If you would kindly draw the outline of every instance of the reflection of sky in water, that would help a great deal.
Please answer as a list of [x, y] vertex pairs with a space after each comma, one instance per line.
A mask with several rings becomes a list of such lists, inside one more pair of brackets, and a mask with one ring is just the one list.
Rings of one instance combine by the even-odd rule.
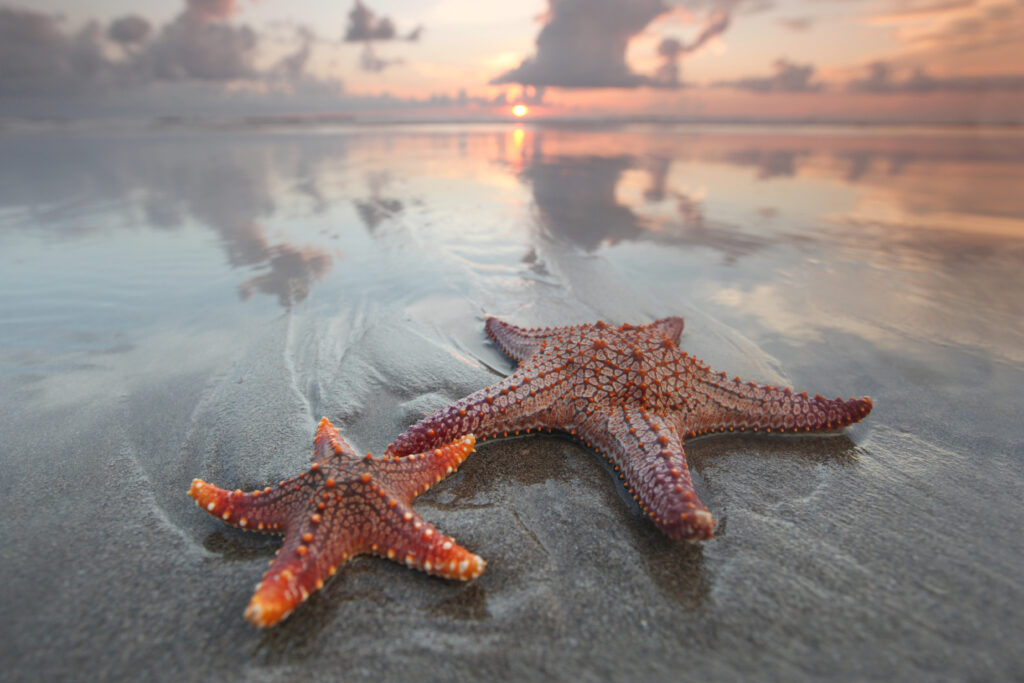
[[509, 310], [549, 296], [572, 298], [574, 269], [596, 256], [619, 269], [628, 286], [723, 315], [752, 315], [771, 333], [814, 339], [826, 328], [848, 332], [882, 343], [929, 337], [982, 348], [1019, 361], [1022, 308], [1016, 297], [1024, 222], [1024, 198], [1018, 190], [1024, 135], [963, 132], [822, 130], [803, 134], [789, 130], [624, 128], [599, 129], [436, 126], [299, 132], [8, 133], [0, 141], [0, 242], [3, 246], [5, 347], [38, 347], [40, 335], [52, 346], [165, 318], [243, 315], [244, 301], [293, 307], [311, 296], [410, 301], [444, 291], [462, 291], [482, 306]]

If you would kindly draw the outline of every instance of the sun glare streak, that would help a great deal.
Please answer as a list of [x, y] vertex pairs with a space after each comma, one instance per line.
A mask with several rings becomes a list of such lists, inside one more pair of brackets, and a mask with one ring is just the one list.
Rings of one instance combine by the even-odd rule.
[[513, 130], [513, 141], [516, 149], [520, 150], [522, 149], [525, 136], [525, 131], [521, 128], [518, 127]]
[[512, 109], [512, 114], [518, 118], [523, 118], [528, 112], [528, 107], [522, 104], [516, 104]]

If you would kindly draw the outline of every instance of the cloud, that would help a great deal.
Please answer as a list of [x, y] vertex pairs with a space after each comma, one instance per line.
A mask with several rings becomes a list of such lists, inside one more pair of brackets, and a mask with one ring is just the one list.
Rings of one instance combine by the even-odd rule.
[[731, 22], [730, 12], [726, 8], [721, 8], [711, 13], [705, 26], [695, 40], [690, 45], [686, 46], [684, 51], [688, 53], [693, 52], [704, 46], [711, 39], [723, 33], [729, 26]]
[[91, 22], [76, 33], [68, 34], [61, 31], [57, 17], [29, 10], [0, 8], [0, 96], [26, 95], [50, 92], [79, 92], [85, 84], [95, 81], [105, 73], [108, 63], [103, 51], [103, 31], [97, 23]]
[[869, 73], [865, 78], [854, 80], [848, 84], [848, 89], [855, 92], [880, 93], [980, 92], [999, 91], [1024, 92], [1024, 73], [980, 76], [966, 76], [936, 77], [929, 74], [922, 68], [915, 68], [906, 78], [898, 79], [894, 77], [892, 66], [886, 62], [879, 61], [868, 65]]
[[235, 109], [244, 106], [260, 107], [260, 98], [278, 108], [286, 106], [288, 97], [302, 94], [313, 109], [321, 109], [337, 99], [343, 88], [339, 80], [319, 80], [306, 72], [316, 38], [311, 29], [303, 27], [295, 31], [293, 49], [270, 66], [260, 66], [261, 35], [249, 27], [226, 21], [239, 9], [236, 0], [186, 0], [178, 16], [157, 29], [139, 15], [122, 16], [105, 25], [94, 21], [77, 30], [67, 30], [59, 16], [30, 10], [0, 8], [0, 114], [24, 116], [113, 113], [202, 111], [204, 107]]
[[979, 2], [975, 0], [936, 0], [922, 3], [902, 3], [899, 7], [871, 15], [868, 19], [870, 23], [895, 27], [893, 35], [908, 48], [915, 50], [931, 49], [947, 55], [956, 52], [987, 51], [999, 45], [1019, 45], [1024, 28], [1024, 2], [1017, 0]]
[[387, 59], [378, 57], [371, 44], [375, 41], [383, 41], [402, 40], [412, 42], [418, 41], [424, 27], [418, 26], [404, 36], [399, 35], [393, 21], [388, 17], [378, 16], [360, 1], [356, 0], [354, 5], [348, 16], [348, 23], [344, 38], [344, 42], [362, 42], [364, 46], [358, 62], [360, 70], [371, 72], [380, 72], [391, 66], [403, 63], [402, 59]]
[[294, 52], [284, 56], [272, 68], [272, 72], [281, 74], [290, 80], [297, 80], [302, 78], [307, 63], [311, 54], [311, 50], [315, 35], [312, 30], [305, 26], [297, 27], [296, 34], [299, 41], [299, 46]]
[[524, 85], [580, 88], [635, 87], [652, 83], [651, 78], [634, 72], [625, 61], [629, 40], [639, 33], [654, 19], [670, 9], [660, 0], [636, 0], [632, 2], [620, 2], [616, 0], [550, 0], [547, 19], [536, 40], [536, 54], [523, 60], [520, 66], [494, 78], [492, 84], [519, 83]]
[[349, 20], [344, 38], [344, 42], [361, 42], [398, 40], [417, 41], [420, 37], [423, 27], [419, 26], [414, 29], [404, 36], [399, 36], [394, 23], [389, 17], [379, 17], [359, 0], [356, 0], [355, 4], [348, 16]]
[[[215, 22], [205, 17], [213, 16], [207, 9], [201, 12], [190, 9], [197, 0], [190, 0], [189, 9], [163, 28], [141, 57], [141, 65], [154, 79], [171, 80], [192, 79], [221, 81], [251, 77], [257, 73], [254, 64], [258, 42], [257, 34], [247, 26], [235, 26], [225, 23]], [[210, 5], [215, 3], [206, 2], [201, 4]]]
[[653, 75], [636, 73], [625, 60], [629, 42], [643, 31], [657, 18], [673, 8], [661, 0], [636, 0], [632, 2], [620, 2], [616, 0], [549, 0], [549, 8], [545, 23], [536, 39], [536, 53], [522, 61], [520, 65], [492, 79], [491, 84], [519, 83], [523, 85], [569, 88], [632, 88], [641, 86], [674, 88], [681, 86], [679, 61], [685, 55], [696, 51], [727, 29], [731, 20], [731, 10], [739, 0], [725, 0], [715, 3], [697, 37], [689, 44], [672, 37], [665, 37], [658, 45], [659, 66]]
[[370, 42], [366, 42], [361, 52], [359, 64], [362, 70], [370, 72], [378, 72], [382, 71], [390, 66], [401, 64], [403, 60], [399, 59], [387, 59], [379, 58], [374, 51]]
[[825, 87], [822, 83], [813, 81], [815, 66], [808, 64], [797, 64], [780, 57], [774, 64], [776, 74], [764, 77], [749, 77], [732, 80], [715, 81], [712, 85], [720, 87], [727, 87], [761, 93], [779, 92], [794, 93], [802, 93], [819, 92]]
[[907, 20], [919, 20], [937, 16], [942, 17], [958, 10], [969, 9], [977, 5], [976, 0], [935, 0], [930, 2], [918, 3], [899, 2], [897, 7], [890, 7], [884, 11], [871, 16], [872, 21], [879, 23], [901, 23]]
[[129, 15], [115, 20], [108, 26], [107, 37], [112, 41], [124, 47], [140, 45], [148, 38], [152, 30], [150, 23], [145, 19], [136, 15]]
[[671, 84], [678, 84], [680, 80], [680, 71], [679, 60], [684, 51], [684, 46], [680, 41], [674, 38], [664, 38], [660, 43], [658, 49], [658, 54], [662, 61], [655, 74], [655, 79], [662, 83]]
[[712, 39], [725, 32], [731, 23], [730, 11], [721, 8], [710, 13], [705, 25], [693, 42], [686, 44], [674, 38], [664, 38], [659, 45], [658, 54], [662, 61], [654, 76], [654, 83], [666, 87], [677, 87], [681, 85], [680, 76], [680, 61], [683, 56], [698, 51]]

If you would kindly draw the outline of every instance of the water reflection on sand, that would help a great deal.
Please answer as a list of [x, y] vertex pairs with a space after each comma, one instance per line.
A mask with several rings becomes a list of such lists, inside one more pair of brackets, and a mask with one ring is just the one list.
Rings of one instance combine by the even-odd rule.
[[[306, 299], [348, 250], [354, 223], [384, 247], [417, 240], [476, 264], [505, 249], [518, 260], [548, 278], [550, 262], [599, 251], [614, 261], [617, 248], [633, 243], [654, 262], [678, 259], [743, 269], [709, 284], [707, 269], [677, 268], [671, 284], [772, 324], [784, 335], [814, 335], [823, 324], [806, 309], [830, 300], [846, 310], [864, 301], [888, 301], [891, 325], [914, 315], [917, 334], [944, 334], [958, 317], [961, 342], [999, 347], [1006, 356], [1021, 333], [1024, 305], [1009, 292], [1022, 258], [1024, 195], [1019, 190], [1024, 139], [1020, 133], [935, 130], [689, 128], [425, 127], [317, 130], [171, 130], [119, 133], [10, 134], [0, 139], [0, 232], [36, 234], [73, 250], [77, 241], [117, 240], [117, 230], [169, 233], [193, 223], [212, 230], [242, 300], [265, 293], [287, 308]], [[807, 268], [825, 250], [841, 253], [850, 272], [841, 277]], [[826, 318], [847, 331], [879, 337], [878, 326]], [[801, 288], [815, 293], [802, 302], [790, 294]], [[783, 275], [794, 280], [782, 294], [776, 291]], [[861, 283], [862, 292], [848, 292], [850, 280]]]
[[[691, 128], [480, 128], [411, 127], [297, 131], [171, 131], [112, 134], [8, 135], [0, 139], [1, 231], [41, 234], [72, 250], [77, 240], [116, 239], [116, 230], [174, 232], [188, 222], [213, 230], [226, 267], [242, 272], [234, 287], [242, 300], [266, 293], [287, 307], [304, 300], [344, 254], [351, 224], [362, 223], [370, 236], [395, 241], [420, 239], [456, 251], [470, 242], [505, 246], [544, 267], [571, 252], [611, 254], [624, 243], [643, 244], [655, 261], [665, 246], [745, 272], [704, 296], [775, 323], [783, 334], [812, 334], [818, 323], [774, 300], [778, 275], [826, 250], [839, 251], [859, 272], [840, 278], [800, 266], [796, 285], [821, 293], [845, 307], [881, 297], [892, 303], [892, 322], [929, 308], [926, 335], [949, 329], [949, 318], [966, 315], [967, 343], [995, 337], [1005, 354], [1020, 329], [1024, 305], [1007, 291], [1021, 260], [1024, 196], [1019, 190], [1024, 137], [1018, 133], [918, 130]], [[865, 297], [829, 290], [829, 282], [860, 279]], [[495, 200], [515, 210], [511, 226], [494, 212]], [[679, 271], [677, 286], [690, 290], [701, 284]], [[484, 203], [472, 227], [465, 218]], [[525, 190], [531, 206], [521, 207]]]

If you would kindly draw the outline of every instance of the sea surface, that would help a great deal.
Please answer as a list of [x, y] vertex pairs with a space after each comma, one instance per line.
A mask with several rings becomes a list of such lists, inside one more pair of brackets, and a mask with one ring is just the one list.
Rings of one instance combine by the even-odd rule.
[[[1021, 680], [1024, 670], [1024, 132], [1014, 129], [582, 124], [205, 125], [167, 122], [19, 125], [0, 127], [0, 538], [0, 680], [184, 680], [666, 680]], [[315, 424], [327, 415], [358, 451], [378, 453], [420, 415], [488, 385], [513, 368], [482, 332], [485, 314], [530, 327], [602, 320], [639, 325], [670, 314], [686, 317], [681, 347], [729, 375], [832, 396], [872, 396], [875, 412], [839, 435], [796, 438], [733, 436], [691, 441], [686, 448], [701, 497], [719, 522], [716, 539], [697, 545], [664, 539], [641, 513], [605, 462], [569, 439], [533, 436], [487, 442], [454, 475], [417, 500], [416, 510], [490, 563], [474, 583], [446, 582], [376, 558], [357, 558], [277, 629], [258, 631], [242, 620], [243, 610], [279, 540], [226, 527], [196, 508], [185, 492], [195, 476], [228, 488], [261, 488], [307, 466]]]

